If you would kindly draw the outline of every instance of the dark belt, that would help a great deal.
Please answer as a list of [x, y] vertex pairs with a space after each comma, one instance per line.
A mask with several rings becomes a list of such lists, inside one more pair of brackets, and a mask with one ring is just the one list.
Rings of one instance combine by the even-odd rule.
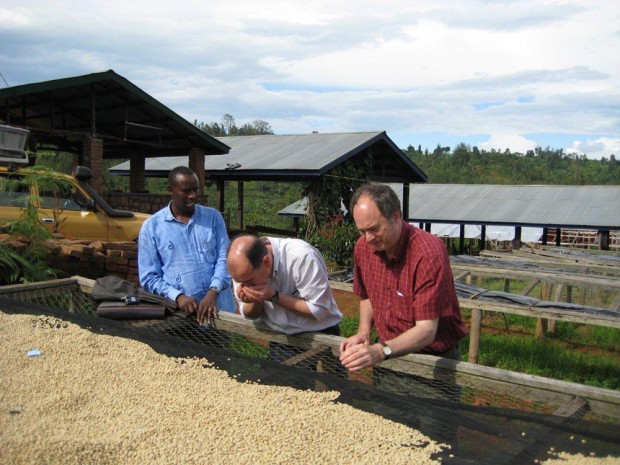
[[330, 327], [320, 330], [319, 332], [327, 334], [332, 335], [340, 336], [340, 331], [339, 324], [337, 324]]
[[422, 353], [450, 359], [461, 360], [461, 354], [460, 349], [458, 344], [455, 344], [454, 346], [442, 352], [438, 352], [427, 350]]

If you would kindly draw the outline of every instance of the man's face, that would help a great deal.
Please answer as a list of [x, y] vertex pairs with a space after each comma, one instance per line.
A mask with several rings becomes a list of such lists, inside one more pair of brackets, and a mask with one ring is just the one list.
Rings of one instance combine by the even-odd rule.
[[193, 175], [180, 174], [176, 178], [176, 183], [168, 186], [168, 191], [170, 192], [173, 205], [176, 211], [185, 214], [192, 214], [195, 208], [199, 190], [199, 182], [198, 178], [195, 174]]
[[391, 251], [397, 244], [400, 238], [401, 228], [400, 215], [397, 211], [390, 219], [383, 216], [373, 200], [366, 196], [361, 196], [353, 209], [353, 215], [356, 226], [361, 235], [365, 238], [366, 242], [370, 245], [377, 251]]
[[250, 287], [263, 286], [267, 284], [271, 275], [271, 264], [269, 255], [266, 255], [263, 259], [260, 267], [256, 269], [253, 269], [248, 259], [244, 256], [236, 255], [238, 256], [228, 257], [228, 269], [231, 276], [236, 282], [240, 283], [242, 287]]

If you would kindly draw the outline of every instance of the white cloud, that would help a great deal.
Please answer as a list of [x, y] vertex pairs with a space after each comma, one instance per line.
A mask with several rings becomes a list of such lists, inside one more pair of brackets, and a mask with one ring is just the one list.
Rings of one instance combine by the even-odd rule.
[[378, 130], [402, 134], [422, 134], [437, 134], [439, 144], [442, 136], [481, 146], [482, 139], [488, 147], [523, 152], [535, 146], [583, 148], [597, 142], [596, 154], [618, 149], [611, 141], [620, 139], [620, 33], [620, 2], [604, 0], [415, 0], [392, 0], [380, 3], [375, 0], [307, 0], [301, 3], [282, 0], [188, 1], [55, 0], [3, 0], [0, 9], [0, 43], [12, 44], [0, 50], [0, 72], [11, 86], [113, 69], [190, 121], [219, 121], [224, 112], [234, 115], [239, 123], [259, 119], [268, 121], [276, 133]]
[[488, 141], [480, 143], [478, 147], [488, 151], [494, 149], [497, 151], [504, 151], [508, 149], [513, 153], [517, 152], [524, 154], [529, 150], [534, 150], [537, 146], [536, 142], [528, 139], [516, 134], [501, 133], [491, 135]]
[[576, 153], [580, 155], [585, 155], [589, 159], [594, 159], [599, 160], [604, 157], [608, 158], [612, 154], [618, 159], [620, 159], [620, 138], [612, 138], [602, 137], [597, 139], [588, 139], [583, 141], [577, 140], [573, 141], [571, 145], [565, 149], [565, 153]]

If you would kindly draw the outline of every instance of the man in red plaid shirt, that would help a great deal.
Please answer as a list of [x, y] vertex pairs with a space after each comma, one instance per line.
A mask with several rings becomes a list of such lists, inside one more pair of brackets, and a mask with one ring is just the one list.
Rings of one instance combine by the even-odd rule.
[[[360, 297], [360, 320], [357, 334], [342, 342], [340, 348], [342, 364], [351, 371], [370, 367], [386, 359], [415, 352], [424, 353], [460, 360], [458, 341], [469, 332], [462, 321], [447, 250], [441, 239], [411, 225], [403, 220], [398, 197], [388, 185], [372, 183], [361, 186], [352, 197], [350, 210], [361, 236], [357, 242], [354, 251], [354, 293]], [[373, 322], [380, 341], [372, 344], [371, 337]]]

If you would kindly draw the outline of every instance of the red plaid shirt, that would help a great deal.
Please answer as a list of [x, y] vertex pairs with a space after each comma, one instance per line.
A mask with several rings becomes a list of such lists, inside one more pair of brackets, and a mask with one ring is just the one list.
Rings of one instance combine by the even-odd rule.
[[416, 321], [439, 319], [437, 333], [434, 342], [421, 351], [438, 354], [451, 348], [469, 332], [462, 321], [447, 250], [441, 239], [411, 225], [403, 221], [402, 233], [394, 256], [388, 260], [384, 252], [378, 252], [371, 246], [367, 244], [363, 236], [359, 238], [354, 250], [354, 293], [362, 299], [369, 299], [373, 309], [373, 319], [379, 336], [382, 341], [391, 340], [416, 325]]

